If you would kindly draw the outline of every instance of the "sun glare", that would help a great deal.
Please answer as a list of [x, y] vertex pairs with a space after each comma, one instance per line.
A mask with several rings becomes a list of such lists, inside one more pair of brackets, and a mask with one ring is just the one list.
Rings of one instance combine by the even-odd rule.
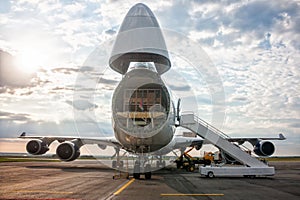
[[19, 67], [23, 72], [30, 73], [36, 72], [40, 67], [45, 64], [46, 58], [42, 53], [32, 49], [25, 49], [27, 50], [23, 50], [17, 55], [16, 56], [17, 60], [16, 61], [17, 67]]

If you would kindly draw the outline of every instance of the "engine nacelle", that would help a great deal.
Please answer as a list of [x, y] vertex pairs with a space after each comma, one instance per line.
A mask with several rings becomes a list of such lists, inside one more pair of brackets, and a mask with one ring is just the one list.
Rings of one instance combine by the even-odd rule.
[[274, 153], [275, 149], [275, 148], [274, 144], [268, 141], [262, 141], [258, 142], [254, 147], [254, 150], [253, 151], [259, 156], [270, 156]]
[[26, 148], [27, 152], [34, 155], [41, 155], [45, 153], [49, 150], [48, 145], [45, 141], [41, 140], [37, 140], [39, 139], [35, 140], [32, 140], [27, 143]]
[[76, 144], [72, 142], [68, 141], [59, 145], [56, 150], [56, 153], [60, 160], [68, 162], [68, 161], [72, 161], [76, 159], [80, 156], [80, 147]]

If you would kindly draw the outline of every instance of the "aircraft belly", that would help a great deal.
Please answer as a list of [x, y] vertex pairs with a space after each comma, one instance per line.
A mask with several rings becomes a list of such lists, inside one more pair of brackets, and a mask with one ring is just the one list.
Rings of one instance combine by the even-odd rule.
[[136, 153], [149, 153], [154, 152], [162, 148], [168, 144], [169, 144], [173, 137], [173, 131], [172, 127], [167, 124], [162, 128], [162, 129], [155, 134], [153, 134], [149, 137], [142, 136], [144, 137], [137, 137], [120, 129], [115, 127], [115, 135], [116, 137], [126, 150]]

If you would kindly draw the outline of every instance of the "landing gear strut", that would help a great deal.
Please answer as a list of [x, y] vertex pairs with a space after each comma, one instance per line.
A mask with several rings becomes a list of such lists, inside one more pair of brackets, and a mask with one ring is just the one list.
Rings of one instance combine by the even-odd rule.
[[[133, 177], [136, 179], [140, 179], [141, 172], [141, 170], [144, 175], [145, 175], [145, 179], [151, 179], [152, 175], [151, 169], [151, 165], [150, 164], [146, 164], [146, 165], [145, 164], [145, 162], [137, 160], [135, 163], [133, 173]], [[144, 165], [145, 165], [145, 168], [144, 166]], [[144, 169], [141, 169], [142, 168]]]
[[158, 156], [159, 161], [158, 159], [156, 162], [156, 168], [161, 168], [159, 167], [164, 168], [166, 166], [166, 162], [162, 160], [163, 157], [162, 156]]

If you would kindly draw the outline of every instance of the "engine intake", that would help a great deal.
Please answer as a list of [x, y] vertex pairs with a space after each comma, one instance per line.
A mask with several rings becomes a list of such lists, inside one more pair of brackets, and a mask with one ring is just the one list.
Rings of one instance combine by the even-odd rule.
[[72, 142], [67, 141], [59, 145], [56, 150], [56, 153], [60, 160], [68, 162], [68, 161], [72, 161], [76, 159], [80, 156], [80, 151], [79, 149], [80, 147]]
[[49, 150], [48, 145], [45, 141], [41, 140], [32, 140], [27, 143], [26, 148], [27, 152], [34, 155], [41, 155], [45, 153]]
[[260, 141], [262, 142], [258, 142], [254, 147], [254, 150], [253, 151], [259, 156], [270, 156], [274, 153], [275, 149], [275, 148], [274, 144], [268, 141]]

